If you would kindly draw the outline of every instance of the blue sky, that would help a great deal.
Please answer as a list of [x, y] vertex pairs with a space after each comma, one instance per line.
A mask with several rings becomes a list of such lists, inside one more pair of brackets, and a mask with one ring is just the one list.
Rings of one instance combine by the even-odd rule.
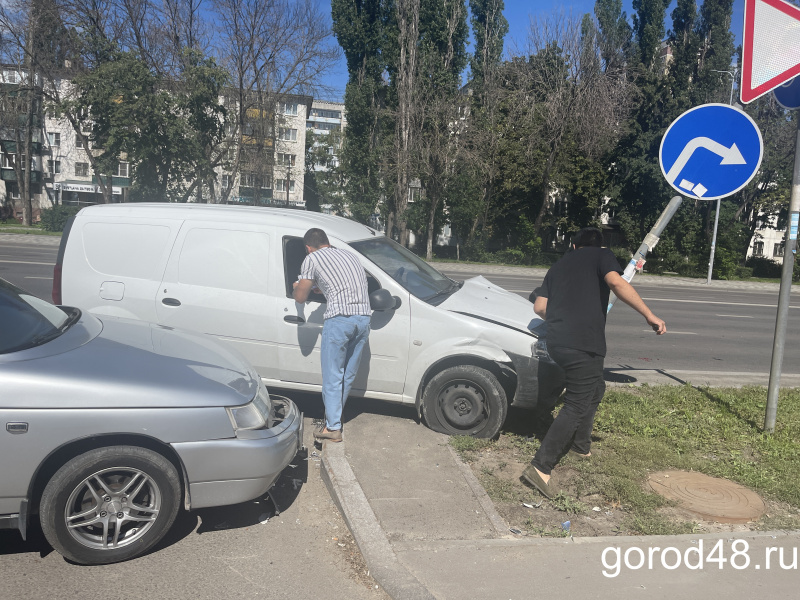
[[[505, 0], [505, 9], [504, 13], [509, 23], [509, 32], [506, 38], [506, 49], [516, 41], [521, 46], [528, 32], [531, 16], [541, 16], [561, 12], [559, 11], [571, 12], [577, 16], [593, 12], [595, 0]], [[343, 58], [337, 67], [331, 71], [325, 83], [338, 91], [333, 95], [343, 99], [345, 85], [347, 81], [346, 65]], [[744, 5], [744, 0], [734, 0], [732, 27], [737, 43], [741, 43], [741, 36]], [[633, 12], [632, 5], [632, 0], [623, 0], [623, 10], [628, 14], [629, 20]], [[673, 0], [667, 11], [666, 25], [668, 30], [671, 24], [670, 15], [677, 1]], [[320, 7], [324, 10], [330, 11], [330, 0], [320, 0]]]

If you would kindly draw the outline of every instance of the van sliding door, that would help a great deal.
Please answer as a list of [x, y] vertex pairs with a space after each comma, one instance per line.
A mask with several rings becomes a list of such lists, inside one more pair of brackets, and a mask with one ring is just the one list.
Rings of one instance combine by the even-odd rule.
[[270, 235], [265, 227], [220, 223], [186, 222], [180, 232], [156, 299], [156, 310], [161, 324], [193, 330], [208, 334], [241, 352], [263, 377], [273, 378], [276, 374], [276, 348], [269, 331], [275, 314], [275, 297], [269, 293]]

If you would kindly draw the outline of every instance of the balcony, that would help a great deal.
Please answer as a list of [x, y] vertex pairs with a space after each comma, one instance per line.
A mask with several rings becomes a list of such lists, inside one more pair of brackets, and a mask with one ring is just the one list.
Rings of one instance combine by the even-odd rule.
[[[16, 182], [17, 180], [16, 174], [14, 168], [2, 168], [0, 171], [0, 180], [5, 181], [12, 182]], [[41, 183], [43, 179], [43, 173], [40, 171], [31, 171], [30, 176], [30, 183]]]

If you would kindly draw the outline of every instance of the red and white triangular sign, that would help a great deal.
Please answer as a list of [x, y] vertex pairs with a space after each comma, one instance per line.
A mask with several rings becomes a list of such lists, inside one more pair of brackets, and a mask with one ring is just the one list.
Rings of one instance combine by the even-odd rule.
[[742, 77], [740, 95], [743, 104], [749, 103], [800, 74], [800, 8], [782, 0], [745, 0]]

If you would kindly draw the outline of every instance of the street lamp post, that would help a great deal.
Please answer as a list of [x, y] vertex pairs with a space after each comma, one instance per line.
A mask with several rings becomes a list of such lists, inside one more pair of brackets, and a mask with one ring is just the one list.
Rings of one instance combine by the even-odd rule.
[[[716, 208], [714, 226], [711, 245], [710, 256], [707, 278], [707, 284], [710, 285], [712, 277], [714, 259], [719, 217], [721, 205], [721, 199], [718, 198], [716, 202]], [[726, 73], [732, 77], [729, 101], [729, 105], [732, 105], [733, 99], [734, 84], [736, 80], [736, 75], [738, 72], [738, 67], [733, 70], [735, 71], [712, 70], [713, 72]]]

